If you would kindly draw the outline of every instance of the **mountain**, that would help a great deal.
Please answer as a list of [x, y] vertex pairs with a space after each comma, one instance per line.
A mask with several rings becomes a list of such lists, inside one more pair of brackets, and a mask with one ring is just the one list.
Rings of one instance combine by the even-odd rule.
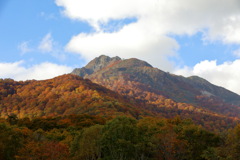
[[18, 82], [10, 79], [0, 79], [0, 116], [5, 118], [9, 115], [14, 114], [19, 118], [28, 117], [32, 118], [34, 117], [57, 116], [69, 115], [74, 114], [86, 114], [107, 116], [108, 117], [120, 115], [127, 115], [132, 116], [137, 118], [140, 115], [152, 115], [147, 112], [131, 103], [126, 99], [122, 96], [117, 93], [99, 85], [91, 82], [90, 80], [84, 79], [78, 76], [69, 74], [67, 75], [63, 75], [52, 79], [40, 81], [33, 80], [29, 81], [22, 81]]
[[103, 55], [89, 62], [85, 67], [75, 69], [72, 73], [91, 80], [96, 83], [100, 84], [124, 96], [143, 104], [147, 109], [151, 108], [151, 110], [160, 110], [165, 107], [173, 107], [177, 108], [178, 112], [182, 112], [182, 110], [186, 110], [205, 113], [211, 113], [229, 117], [240, 118], [240, 96], [226, 89], [212, 84], [206, 80], [196, 76], [188, 77], [179, 76], [165, 72], [153, 67], [148, 63], [135, 58], [127, 59], [123, 59], [116, 57], [111, 58]]
[[[151, 78], [144, 76], [140, 77], [142, 73], [135, 68], [130, 67], [133, 66], [139, 66], [139, 70], [142, 69], [147, 73], [148, 69], [153, 68], [148, 63], [134, 59], [130, 60], [119, 60], [119, 58], [107, 58], [107, 61], [94, 61], [102, 65], [102, 67], [98, 67], [95, 63], [90, 64], [95, 68], [86, 68], [93, 71], [93, 73], [86, 76], [114, 90], [108, 89], [101, 85], [94, 83], [90, 80], [76, 75], [70, 74], [59, 76], [52, 79], [39, 81], [34, 80], [28, 81], [15, 81], [11, 79], [0, 79], [0, 118], [6, 118], [10, 115], [14, 114], [19, 118], [30, 117], [28, 118], [43, 117], [53, 117], [58, 116], [87, 114], [101, 116], [108, 118], [115, 117], [119, 115], [124, 115], [140, 119], [146, 116], [171, 118], [179, 115], [183, 118], [191, 118], [192, 120], [210, 130], [223, 130], [227, 128], [232, 127], [239, 121], [239, 119], [216, 113], [209, 109], [191, 104], [175, 101], [165, 96], [163, 91], [151, 87], [151, 82], [147, 81]], [[105, 73], [97, 75], [100, 77], [91, 77], [96, 73]], [[111, 74], [107, 73], [110, 68]], [[168, 73], [161, 72], [163, 75]], [[109, 62], [112, 67], [111, 68], [108, 64]], [[141, 83], [136, 80], [142, 80]], [[138, 75], [136, 78], [134, 74]], [[122, 61], [125, 63], [120, 63]]]

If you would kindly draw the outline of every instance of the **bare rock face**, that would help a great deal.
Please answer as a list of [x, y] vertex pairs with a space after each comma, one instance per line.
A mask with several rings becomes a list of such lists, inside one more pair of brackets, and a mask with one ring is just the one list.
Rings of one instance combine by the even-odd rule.
[[96, 58], [90, 62], [86, 65], [86, 68], [91, 69], [95, 72], [101, 69], [114, 62], [119, 61], [122, 59], [118, 57], [109, 58], [111, 57], [109, 57], [104, 55], [100, 55], [102, 56]]
[[118, 56], [110, 58], [110, 57], [103, 55], [102, 55], [98, 57], [89, 62], [85, 67], [81, 68], [77, 68], [73, 70], [72, 74], [78, 75], [82, 77], [87, 76], [85, 75], [89, 75], [102, 69], [109, 65], [113, 64], [115, 62], [123, 60], [119, 57]]

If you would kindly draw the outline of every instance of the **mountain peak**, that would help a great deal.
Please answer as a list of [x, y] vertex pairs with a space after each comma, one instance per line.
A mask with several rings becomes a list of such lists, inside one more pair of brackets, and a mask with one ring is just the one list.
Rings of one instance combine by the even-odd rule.
[[102, 56], [97, 57], [88, 63], [85, 67], [81, 68], [77, 68], [73, 70], [72, 74], [78, 75], [82, 77], [86, 76], [84, 75], [89, 75], [102, 69], [109, 65], [110, 65], [118, 61], [122, 61], [123, 60], [119, 57], [118, 56], [114, 57], [111, 58], [111, 57], [104, 55], [100, 55]]
[[121, 58], [117, 56], [116, 57], [112, 57], [112, 58], [108, 56], [102, 55], [94, 59], [87, 64], [85, 68], [92, 69], [94, 72], [99, 70], [105, 67], [111, 63], [118, 61], [121, 61]]
[[[78, 75], [82, 77], [84, 77], [88, 75], [90, 75], [99, 71], [105, 68], [110, 66], [114, 66], [120, 68], [127, 68], [144, 67], [148, 67], [153, 68], [150, 64], [144, 61], [140, 60], [136, 58], [124, 59], [124, 60], [117, 56], [115, 57], [111, 57], [104, 55], [100, 55], [102, 56], [97, 57], [88, 63], [85, 67], [79, 68], [74, 69], [72, 73], [73, 74]], [[115, 65], [116, 64], [118, 65]]]

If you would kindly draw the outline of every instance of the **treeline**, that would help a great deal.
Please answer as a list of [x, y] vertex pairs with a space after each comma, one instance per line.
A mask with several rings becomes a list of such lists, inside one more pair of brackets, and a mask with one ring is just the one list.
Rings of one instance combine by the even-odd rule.
[[215, 133], [207, 131], [200, 126], [194, 124], [191, 120], [187, 119], [182, 120], [178, 116], [172, 119], [156, 118], [148, 117], [137, 120], [126, 116], [122, 116], [111, 119], [86, 114], [84, 115], [72, 115], [61, 117], [54, 117], [29, 119], [29, 118], [18, 119], [16, 115], [11, 115], [6, 119], [0, 119], [0, 159], [3, 160], [238, 160], [240, 156], [240, 125], [223, 133]]

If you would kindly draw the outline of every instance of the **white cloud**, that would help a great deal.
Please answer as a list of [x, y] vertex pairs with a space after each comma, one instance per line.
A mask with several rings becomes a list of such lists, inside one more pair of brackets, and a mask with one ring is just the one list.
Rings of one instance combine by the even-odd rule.
[[234, 55], [239, 58], [240, 58], [240, 48], [238, 49], [234, 51], [233, 50], [233, 55]]
[[34, 65], [30, 67], [23, 67], [24, 61], [17, 61], [19, 62], [9, 63], [0, 63], [0, 71], [1, 69], [0, 76], [2, 78], [12, 78], [15, 80], [29, 80], [33, 79], [40, 80], [52, 78], [56, 76], [61, 75], [66, 73], [70, 73], [72, 70], [72, 68], [67, 66], [54, 64], [52, 63], [46, 62], [39, 64]]
[[25, 41], [23, 42], [18, 45], [18, 49], [19, 49], [21, 53], [20, 54], [22, 55], [29, 52], [33, 51], [34, 50], [29, 47], [29, 42], [27, 41]]
[[[158, 33], [158, 37], [155, 33], [148, 32], [142, 28], [139, 28], [138, 24], [134, 23], [122, 28], [119, 32], [109, 33], [102, 32], [91, 34], [80, 34], [72, 38], [67, 47], [67, 51], [68, 50], [72, 52], [77, 52], [82, 53], [82, 57], [88, 60], [90, 60], [97, 56], [101, 54], [105, 54], [111, 56], [115, 56], [117, 55], [124, 58], [128, 58], [137, 57], [144, 60], [151, 62], [152, 65], [157, 66], [162, 68], [160, 69], [168, 69], [173, 67], [170, 62], [167, 61], [165, 56], [170, 55], [175, 56], [175, 51], [179, 47], [177, 42], [173, 39], [163, 35], [159, 34]], [[153, 60], [152, 57], [157, 57]]]
[[55, 15], [56, 14], [50, 13], [41, 12], [40, 15], [42, 17], [46, 19], [47, 20], [56, 20], [57, 19]]
[[184, 75], [186, 76], [197, 75], [204, 78], [210, 82], [217, 85], [222, 86], [240, 95], [240, 86], [239, 84], [240, 74], [239, 70], [240, 66], [240, 59], [239, 59], [232, 62], [225, 62], [221, 64], [217, 64], [217, 61], [210, 61], [206, 60], [199, 63], [194, 66], [193, 68], [185, 67], [174, 71], [175, 74]]
[[41, 52], [43, 53], [47, 53], [51, 55], [53, 57], [61, 61], [64, 61], [66, 58], [66, 54], [64, 50], [63, 46], [59, 45], [59, 43], [53, 39], [52, 35], [51, 33], [47, 33], [42, 39], [39, 44], [37, 49], [36, 50]]
[[26, 53], [35, 51], [37, 53], [46, 53], [59, 60], [62, 61], [66, 60], [67, 56], [63, 46], [59, 45], [59, 43], [53, 39], [52, 35], [51, 33], [47, 33], [41, 40], [38, 44], [37, 46], [31, 45], [33, 46], [30, 46], [28, 41], [25, 41], [21, 43], [18, 45], [18, 49], [20, 50], [20, 54], [23, 55]]
[[[199, 32], [204, 34], [203, 40], [208, 41], [220, 41], [224, 43], [233, 43], [240, 44], [240, 0], [230, 0], [226, 1], [222, 0], [163, 0], [104, 0], [98, 1], [100, 0], [55, 0], [57, 5], [63, 7], [63, 11], [64, 15], [72, 19], [83, 21], [87, 22], [95, 28], [96, 32], [94, 33], [79, 34], [72, 37], [66, 48], [70, 51], [78, 53], [89, 60], [101, 54], [116, 55], [126, 58], [131, 57], [135, 57], [149, 61], [153, 65], [165, 70], [172, 71], [172, 65], [167, 59], [168, 56], [175, 56], [174, 51], [178, 49], [178, 44], [173, 38], [169, 37], [169, 34], [176, 35], [193, 35]], [[137, 22], [126, 25], [118, 31], [114, 32], [108, 32], [102, 28], [101, 29], [102, 24], [107, 24], [112, 20], [119, 20], [133, 17], [136, 18]]]
[[54, 44], [53, 39], [51, 33], [48, 33], [48, 34], [44, 36], [40, 43], [38, 47], [39, 50], [43, 52], [51, 52], [53, 49], [53, 42]]
[[149, 1], [145, 0], [100, 0], [102, 1], [96, 0], [55, 0], [57, 5], [64, 7], [63, 13], [70, 18], [79, 20], [86, 21], [97, 28], [99, 28], [99, 24], [106, 23], [111, 20], [122, 19], [129, 17], [136, 17], [140, 21], [148, 22], [147, 30], [151, 25], [153, 30], [161, 30], [165, 33], [184, 34], [193, 34], [199, 31], [205, 30], [206, 34], [206, 38], [213, 39], [223, 38], [223, 41], [240, 43], [239, 33], [240, 19], [240, 0], [227, 0], [229, 1], [221, 0], [180, 0], [153, 0]]

